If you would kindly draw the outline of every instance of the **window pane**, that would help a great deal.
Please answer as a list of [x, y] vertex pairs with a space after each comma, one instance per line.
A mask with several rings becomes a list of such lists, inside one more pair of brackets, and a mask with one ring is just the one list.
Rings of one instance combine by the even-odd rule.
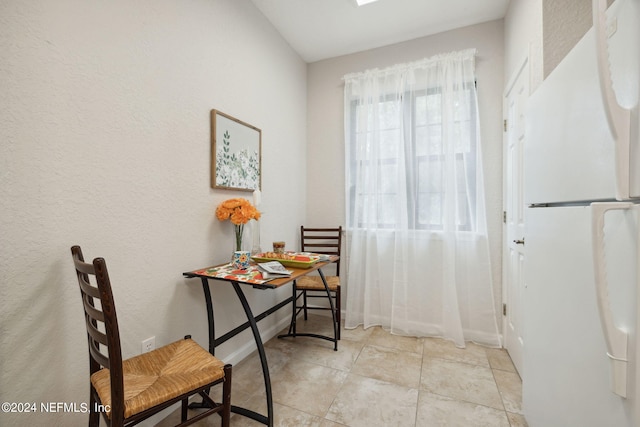
[[438, 155], [443, 153], [442, 138], [442, 127], [440, 123], [435, 125], [430, 125], [428, 129], [429, 134], [429, 145], [428, 150], [429, 154], [434, 154]]
[[458, 229], [463, 230], [470, 230], [469, 206], [466, 193], [458, 193], [457, 208], [457, 223]]
[[397, 172], [398, 168], [396, 163], [381, 164], [378, 176], [378, 193], [387, 194], [394, 194], [397, 192], [398, 184], [397, 182], [398, 180]]
[[418, 166], [418, 202], [417, 211], [418, 225], [424, 228], [433, 228], [440, 229], [442, 222], [442, 212], [443, 190], [442, 186], [443, 182], [443, 169], [442, 158], [438, 156], [431, 156], [420, 159]]
[[424, 126], [415, 128], [416, 150], [416, 154], [419, 156], [429, 154], [442, 154], [442, 129], [440, 124], [434, 124], [427, 127]]
[[396, 208], [397, 204], [397, 196], [393, 194], [382, 194], [378, 199], [378, 225], [383, 228], [387, 226], [395, 225], [397, 223], [397, 219], [398, 209]]
[[438, 157], [430, 156], [419, 160], [418, 167], [418, 183], [417, 187], [419, 192], [442, 192], [442, 160]]
[[416, 126], [424, 127], [428, 122], [427, 117], [427, 101], [426, 96], [417, 96], [415, 99], [415, 120]]
[[441, 193], [421, 193], [418, 198], [418, 228], [437, 229], [442, 229], [442, 207], [443, 197]]
[[379, 147], [380, 151], [379, 157], [382, 159], [396, 159], [400, 152], [400, 133], [398, 129], [393, 129], [391, 130], [380, 131], [380, 143]]
[[423, 156], [429, 153], [429, 138], [426, 126], [419, 126], [415, 128], [416, 153], [417, 156]]
[[379, 105], [378, 114], [377, 118], [379, 123], [378, 122], [379, 129], [383, 130], [390, 129], [396, 129], [400, 127], [401, 110], [401, 106], [399, 102], [394, 100], [394, 101], [381, 102]]
[[432, 124], [435, 123], [440, 124], [442, 121], [442, 107], [441, 94], [436, 92], [437, 93], [432, 93], [427, 96], [427, 104], [428, 118], [428, 122]]

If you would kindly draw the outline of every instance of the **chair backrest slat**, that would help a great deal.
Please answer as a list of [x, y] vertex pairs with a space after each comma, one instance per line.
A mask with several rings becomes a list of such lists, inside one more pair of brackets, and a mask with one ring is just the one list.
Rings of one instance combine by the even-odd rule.
[[[78, 280], [82, 293], [87, 295], [93, 298], [99, 299], [100, 297], [98, 288], [91, 284], [87, 275], [85, 274], [78, 274]], [[85, 300], [83, 297], [83, 301]]]
[[101, 344], [97, 341], [89, 340], [89, 348], [90, 356], [100, 365], [107, 368], [111, 368], [111, 364], [109, 358], [102, 353], [99, 346]]
[[87, 332], [90, 337], [95, 341], [103, 345], [108, 346], [108, 339], [106, 334], [99, 330], [97, 325], [89, 319], [87, 318], [86, 322]]
[[90, 297], [89, 295], [85, 295], [83, 299], [84, 307], [86, 315], [91, 319], [99, 322], [104, 323], [104, 314], [101, 310], [97, 309], [89, 299]]
[[[301, 226], [300, 230], [301, 242], [301, 250], [306, 251], [339, 256], [341, 255], [342, 238], [342, 226], [331, 228], [322, 228]], [[335, 263], [336, 267], [336, 276], [339, 276], [340, 272], [340, 259]]]

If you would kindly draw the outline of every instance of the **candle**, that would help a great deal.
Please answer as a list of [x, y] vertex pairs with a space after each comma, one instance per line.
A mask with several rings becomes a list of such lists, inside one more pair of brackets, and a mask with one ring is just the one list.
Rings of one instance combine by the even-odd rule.
[[258, 207], [261, 201], [261, 191], [258, 189], [253, 191], [253, 198], [254, 206], [257, 207]]

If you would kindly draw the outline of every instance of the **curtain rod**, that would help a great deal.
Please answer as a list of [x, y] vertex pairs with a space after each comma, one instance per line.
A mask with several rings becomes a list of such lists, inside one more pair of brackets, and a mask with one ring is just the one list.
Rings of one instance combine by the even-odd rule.
[[458, 56], [462, 57], [467, 56], [471, 56], [475, 57], [477, 54], [477, 48], [469, 48], [462, 50], [439, 54], [426, 58], [412, 62], [396, 64], [382, 69], [376, 68], [370, 69], [360, 72], [349, 73], [341, 77], [343, 81], [363, 76], [367, 74], [376, 73], [381, 73], [379, 74], [387, 73], [391, 71], [395, 72], [399, 70], [404, 70], [429, 65], [434, 62], [440, 61], [444, 58], [452, 56]]

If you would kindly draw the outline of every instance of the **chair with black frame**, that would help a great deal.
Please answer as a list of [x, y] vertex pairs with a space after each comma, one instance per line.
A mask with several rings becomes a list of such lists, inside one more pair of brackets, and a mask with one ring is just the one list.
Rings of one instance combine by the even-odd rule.
[[[304, 252], [311, 252], [323, 254], [340, 256], [341, 252], [342, 236], [342, 227], [328, 228], [312, 228], [300, 226], [301, 250]], [[295, 317], [303, 310], [305, 320], [308, 320], [308, 310], [330, 310], [330, 307], [308, 305], [309, 298], [327, 298], [326, 290], [320, 276], [312, 276], [308, 275], [298, 279], [295, 283], [296, 290], [301, 292], [296, 293], [296, 298]], [[334, 299], [335, 315], [337, 326], [337, 339], [340, 339], [341, 311], [340, 262], [339, 258], [335, 263], [336, 272], [334, 276], [325, 276], [331, 297]], [[298, 299], [302, 298], [302, 305], [298, 305]]]
[[[215, 413], [221, 415], [221, 426], [229, 427], [232, 366], [222, 362], [192, 340], [190, 336], [152, 351], [122, 361], [121, 343], [111, 285], [104, 258], [95, 258], [92, 263], [85, 263], [80, 246], [73, 246], [71, 250], [78, 280], [84, 309], [89, 351], [90, 381], [89, 426], [99, 426], [101, 411], [108, 426], [130, 426], [138, 423], [178, 402], [182, 402], [181, 426], [186, 426]], [[187, 419], [188, 398], [193, 395], [200, 395], [211, 407]], [[215, 403], [208, 394], [210, 387], [222, 383], [222, 403]]]

